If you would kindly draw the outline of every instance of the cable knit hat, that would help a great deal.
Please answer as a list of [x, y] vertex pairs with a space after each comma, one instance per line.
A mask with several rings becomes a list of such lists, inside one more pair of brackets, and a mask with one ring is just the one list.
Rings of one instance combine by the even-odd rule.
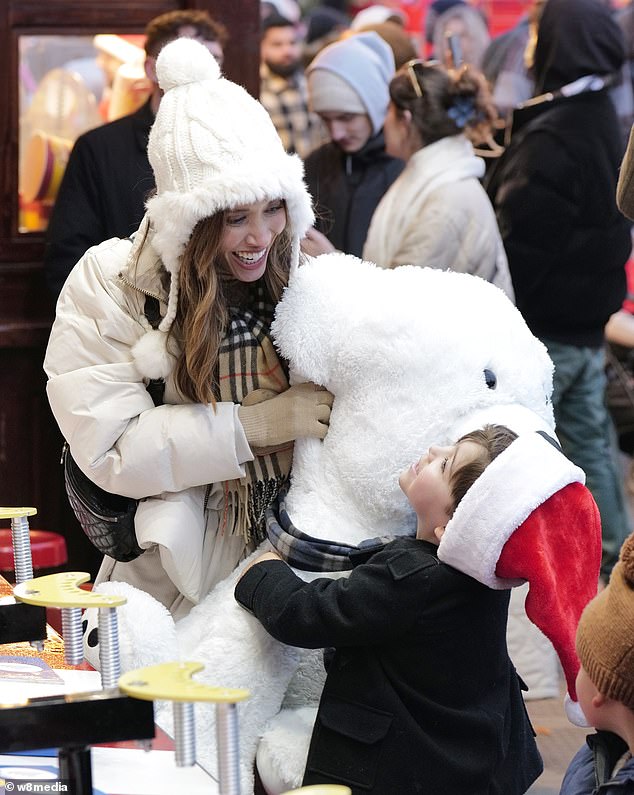
[[[310, 106], [316, 112], [359, 112], [358, 108], [363, 108], [369, 117], [375, 135], [382, 129], [389, 104], [389, 84], [395, 70], [393, 53], [389, 45], [375, 32], [366, 32], [357, 34], [331, 44], [320, 51], [308, 68], [307, 72]], [[327, 79], [330, 75], [338, 78], [337, 83], [344, 81], [354, 92], [360, 102], [352, 111], [345, 101], [349, 95], [341, 92], [333, 94], [331, 90], [333, 81]]]
[[153, 378], [165, 377], [171, 368], [168, 357], [160, 355], [160, 349], [165, 350], [166, 336], [176, 315], [180, 258], [195, 226], [199, 221], [220, 211], [265, 200], [284, 198], [293, 243], [291, 267], [295, 267], [299, 257], [299, 241], [313, 222], [311, 200], [303, 181], [303, 165], [298, 156], [286, 154], [267, 111], [241, 87], [221, 76], [217, 62], [203, 44], [181, 37], [165, 46], [157, 58], [156, 71], [159, 84], [164, 93], [149, 137], [148, 155], [156, 180], [156, 194], [146, 202], [147, 214], [154, 232], [151, 244], [172, 276], [167, 312], [156, 331], [146, 333], [133, 352], [137, 361], [151, 361], [152, 373], [143, 373]]
[[578, 627], [576, 643], [580, 661], [593, 683], [603, 695], [621, 702], [630, 709], [634, 709], [634, 533], [627, 538], [622, 547], [619, 561], [612, 571], [609, 585], [588, 604], [583, 613]]
[[585, 474], [561, 453], [556, 442], [544, 433], [532, 431], [523, 433], [488, 466], [463, 497], [446, 527], [438, 548], [438, 558], [493, 589], [506, 589], [528, 582], [529, 590], [525, 604], [527, 616], [549, 638], [558, 654], [565, 676], [569, 695], [574, 705], [567, 706], [568, 717], [573, 722], [583, 726], [583, 716], [576, 702], [575, 682], [579, 667], [575, 646], [575, 634], [582, 611], [596, 593], [601, 557], [601, 528], [597, 506], [585, 484]]

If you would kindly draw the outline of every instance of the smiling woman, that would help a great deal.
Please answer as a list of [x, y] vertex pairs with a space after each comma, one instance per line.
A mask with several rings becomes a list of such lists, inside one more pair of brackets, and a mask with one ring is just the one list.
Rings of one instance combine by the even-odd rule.
[[[149, 140], [148, 153], [156, 180], [156, 193], [146, 202], [147, 214], [133, 239], [109, 241], [88, 251], [68, 279], [61, 296], [45, 360], [50, 404], [78, 466], [102, 489], [139, 500], [135, 515], [135, 533], [143, 554], [127, 564], [105, 558], [97, 580], [122, 580], [150, 593], [178, 617], [184, 615], [254, 547], [264, 534], [264, 514], [288, 476], [293, 441], [299, 437], [325, 437], [333, 395], [311, 383], [288, 386], [285, 364], [278, 359], [268, 334], [274, 308], [300, 258], [299, 241], [313, 220], [300, 158], [286, 153], [265, 109], [238, 86], [223, 78], [212, 55], [198, 41], [182, 38], [164, 47], [156, 61], [157, 77], [164, 93]], [[164, 393], [156, 406], [147, 388], [158, 381]]]

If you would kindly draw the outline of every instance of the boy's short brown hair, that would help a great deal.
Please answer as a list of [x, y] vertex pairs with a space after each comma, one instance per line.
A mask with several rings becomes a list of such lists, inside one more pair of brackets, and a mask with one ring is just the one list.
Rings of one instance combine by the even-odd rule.
[[468, 490], [491, 462], [517, 438], [517, 434], [506, 426], [495, 424], [487, 424], [482, 428], [466, 434], [460, 438], [456, 444], [468, 441], [476, 444], [481, 448], [481, 453], [478, 458], [466, 464], [453, 472], [450, 481], [450, 486], [452, 499], [451, 514], [454, 511]]

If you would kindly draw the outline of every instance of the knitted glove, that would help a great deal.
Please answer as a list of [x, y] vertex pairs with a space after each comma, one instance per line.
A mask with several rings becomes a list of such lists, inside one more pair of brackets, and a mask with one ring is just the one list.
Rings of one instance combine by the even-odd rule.
[[333, 399], [333, 394], [309, 381], [292, 386], [276, 396], [255, 405], [241, 405], [238, 411], [238, 415], [251, 448], [266, 448], [286, 443], [301, 437], [314, 437], [323, 439], [327, 433]]

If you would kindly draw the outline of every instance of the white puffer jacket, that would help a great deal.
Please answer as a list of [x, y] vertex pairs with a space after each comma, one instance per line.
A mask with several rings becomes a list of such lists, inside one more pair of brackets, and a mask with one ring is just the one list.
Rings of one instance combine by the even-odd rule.
[[[145, 221], [134, 241], [112, 239], [88, 250], [69, 276], [60, 297], [43, 367], [49, 377], [47, 391], [52, 411], [78, 465], [104, 490], [143, 500], [138, 507], [135, 520], [138, 543], [152, 550], [135, 561], [123, 564], [105, 560], [99, 578], [124, 580], [150, 592], [172, 610], [181, 610], [181, 595], [194, 604], [233, 569], [245, 552], [245, 539], [217, 531], [223, 518], [222, 481], [245, 476], [243, 465], [253, 457], [237, 413], [237, 404], [221, 402], [214, 408], [210, 405], [183, 403], [170, 376], [166, 379], [165, 404], [155, 408], [131, 351], [149, 327], [143, 311], [146, 293], [159, 298], [164, 313], [166, 292], [161, 280], [164, 269], [151, 244], [151, 231], [138, 257], [145, 229]], [[163, 571], [152, 571], [150, 578], [155, 584], [144, 582], [149, 564], [158, 567], [157, 544], [161, 565], [170, 579], [163, 584]]]
[[463, 134], [444, 138], [417, 151], [409, 159], [404, 170], [383, 197], [373, 215], [362, 257], [386, 269], [407, 264], [459, 271], [479, 276], [499, 287], [513, 300], [514, 296], [507, 260], [492, 206], [479, 180], [484, 175], [484, 161], [475, 155], [470, 141]]

